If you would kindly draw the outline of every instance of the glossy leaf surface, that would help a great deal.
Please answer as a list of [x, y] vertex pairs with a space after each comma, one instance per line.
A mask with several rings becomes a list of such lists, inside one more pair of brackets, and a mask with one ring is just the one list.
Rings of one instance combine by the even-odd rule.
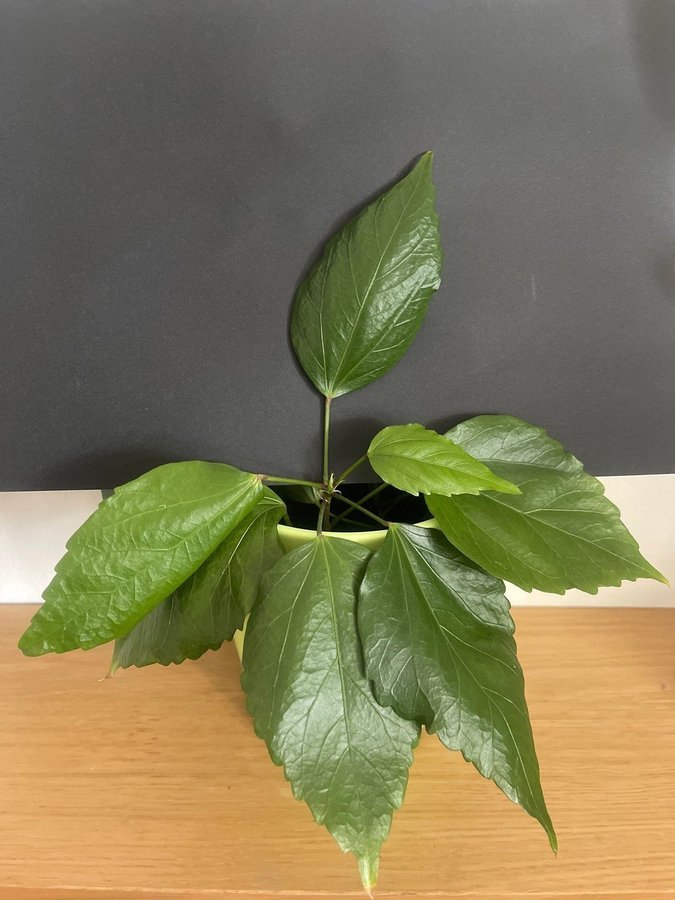
[[431, 296], [440, 284], [441, 253], [432, 176], [432, 156], [427, 152], [410, 173], [366, 208], [330, 239], [321, 259], [298, 289], [291, 317], [291, 342], [303, 369], [318, 390], [326, 396], [336, 397], [367, 385], [386, 372], [403, 356], [422, 323]]
[[641, 555], [637, 544], [621, 521], [618, 509], [604, 495], [603, 484], [583, 470], [582, 464], [542, 429], [510, 416], [479, 416], [457, 426], [447, 433], [448, 437], [499, 475], [518, 485], [521, 491], [519, 496], [488, 494], [478, 496], [428, 497], [429, 508], [451, 543], [488, 571], [527, 590], [536, 589], [556, 593], [575, 588], [595, 594], [599, 586], [617, 586], [624, 580], [647, 578], [665, 579]]
[[259, 477], [225, 465], [195, 461], [162, 465], [116, 490], [68, 541], [66, 554], [56, 566], [56, 575], [44, 593], [45, 601], [18, 644], [26, 655], [37, 655], [80, 648], [88, 649], [124, 635], [198, 568], [251, 509], [263, 493]]
[[517, 659], [513, 624], [502, 582], [484, 572], [455, 550], [438, 530], [398, 525], [391, 527], [384, 542], [369, 563], [360, 591], [358, 622], [367, 671], [379, 701], [394, 708], [401, 716], [423, 722], [429, 732], [436, 732], [445, 746], [459, 752], [542, 824], [555, 850], [555, 836], [540, 785], [539, 770], [525, 698], [522, 672]]
[[266, 741], [273, 761], [282, 766], [297, 798], [305, 800], [318, 823], [325, 825], [343, 850], [356, 854], [364, 886], [375, 884], [380, 848], [389, 831], [393, 811], [402, 802], [419, 728], [378, 703], [364, 674], [356, 621], [356, 591], [369, 555], [365, 549], [347, 540], [320, 538], [289, 553], [264, 577], [260, 598], [250, 617], [244, 645], [242, 682], [257, 734]]
[[421, 492], [427, 494], [435, 493], [448, 496], [459, 493], [477, 494], [482, 491], [490, 490], [519, 494], [519, 489], [508, 481], [497, 476], [463, 449], [445, 437], [418, 424], [386, 427], [375, 436], [368, 450], [368, 458], [372, 467], [383, 480], [395, 487], [416, 496]]
[[284, 511], [284, 504], [266, 487], [263, 496], [253, 509], [233, 530], [192, 576], [156, 607], [126, 635], [116, 641], [111, 670], [133, 666], [139, 667], [155, 663], [165, 665], [182, 663], [185, 659], [197, 659], [208, 650], [217, 650], [225, 640], [231, 640], [235, 631], [241, 628], [255, 601], [261, 577], [283, 554], [276, 527]]

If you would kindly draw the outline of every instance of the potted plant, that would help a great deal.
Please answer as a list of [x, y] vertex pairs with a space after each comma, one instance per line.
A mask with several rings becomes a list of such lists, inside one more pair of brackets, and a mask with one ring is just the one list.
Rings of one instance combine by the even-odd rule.
[[[112, 669], [195, 659], [236, 636], [243, 659], [242, 683], [256, 730], [294, 789], [344, 850], [355, 854], [365, 890], [375, 886], [380, 849], [405, 792], [409, 769], [422, 726], [464, 757], [542, 825], [554, 850], [556, 838], [544, 799], [504, 583], [561, 594], [571, 587], [595, 594], [598, 587], [646, 577], [666, 581], [642, 555], [599, 481], [584, 471], [580, 462], [540, 428], [507, 415], [480, 415], [439, 434], [419, 424], [391, 425], [375, 435], [366, 451], [342, 475], [331, 472], [329, 439], [331, 402], [383, 376], [406, 352], [422, 322], [431, 297], [440, 284], [441, 253], [432, 179], [432, 156], [428, 153], [396, 184], [338, 232], [297, 292], [291, 316], [291, 342], [302, 368], [326, 401], [321, 475], [306, 480], [242, 471], [221, 463], [193, 461], [164, 465], [115, 490], [69, 541], [40, 607], [18, 645], [26, 655], [86, 649], [114, 640]], [[366, 459], [382, 481], [363, 489], [349, 485], [346, 480]]]

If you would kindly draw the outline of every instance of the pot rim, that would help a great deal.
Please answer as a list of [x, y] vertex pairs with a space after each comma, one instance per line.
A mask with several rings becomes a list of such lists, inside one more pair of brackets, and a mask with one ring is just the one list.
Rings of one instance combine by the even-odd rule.
[[[330, 538], [343, 538], [347, 539], [362, 538], [373, 538], [385, 534], [389, 530], [385, 527], [366, 531], [324, 531], [323, 535]], [[304, 537], [309, 540], [317, 536], [316, 530], [285, 525], [281, 523], [277, 525], [277, 529], [280, 536], [289, 536], [294, 535]], [[411, 523], [416, 527], [422, 527], [429, 528], [436, 527], [436, 522], [434, 518], [430, 518], [419, 522]]]

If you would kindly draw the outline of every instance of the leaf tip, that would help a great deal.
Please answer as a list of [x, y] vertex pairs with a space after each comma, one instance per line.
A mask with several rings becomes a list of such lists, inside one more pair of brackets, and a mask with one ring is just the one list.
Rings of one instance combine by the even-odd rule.
[[111, 678], [118, 670], [121, 666], [115, 656], [113, 656], [110, 663], [109, 667], [104, 678], [107, 679]]
[[522, 493], [521, 489], [517, 485], [513, 483], [503, 479], [499, 479], [499, 487], [496, 489], [502, 493], [514, 495], [521, 495]]
[[358, 859], [359, 872], [362, 884], [365, 891], [370, 898], [374, 897], [373, 890], [376, 886], [378, 874], [379, 860], [379, 856], [376, 853], [363, 856]]
[[547, 814], [546, 817], [541, 819], [540, 820], [548, 838], [550, 847], [553, 853], [557, 856], [558, 852], [558, 842], [556, 832], [550, 819]]
[[408, 174], [422, 179], [428, 179], [431, 183], [434, 155], [434, 151], [430, 150], [426, 150], [416, 157], [412, 166]]
[[31, 626], [21, 635], [17, 646], [24, 656], [33, 657], [38, 656], [48, 651], [38, 643], [35, 642], [31, 633], [32, 629], [32, 626]]
[[652, 578], [657, 581], [669, 588], [671, 587], [670, 581], [667, 577], [654, 567], [652, 567], [653, 574]]

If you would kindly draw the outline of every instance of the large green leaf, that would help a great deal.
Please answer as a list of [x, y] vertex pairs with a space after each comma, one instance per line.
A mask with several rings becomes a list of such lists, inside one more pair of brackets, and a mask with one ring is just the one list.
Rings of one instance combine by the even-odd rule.
[[534, 588], [554, 593], [576, 588], [594, 594], [600, 586], [618, 586], [622, 580], [645, 578], [666, 579], [640, 555], [637, 544], [621, 521], [619, 511], [605, 496], [602, 484], [584, 471], [581, 463], [541, 429], [513, 417], [486, 415], [469, 420], [448, 431], [447, 437], [487, 465], [498, 475], [518, 485], [521, 491], [519, 497], [486, 493], [479, 496], [429, 497], [427, 502], [440, 527], [453, 544], [488, 571], [527, 590]]
[[475, 494], [487, 490], [518, 494], [520, 490], [508, 481], [498, 477], [463, 449], [441, 435], [418, 424], [385, 427], [373, 439], [368, 450], [368, 458], [373, 468], [382, 479], [397, 488], [417, 496], [420, 491], [426, 494], [436, 493], [447, 496], [464, 493]]
[[458, 750], [487, 778], [492, 779], [511, 800], [517, 802], [543, 825], [555, 850], [555, 835], [540, 786], [539, 770], [525, 698], [522, 672], [517, 660], [512, 621], [502, 582], [479, 569], [459, 553], [434, 529], [395, 525], [389, 531], [383, 544], [370, 561], [360, 590], [358, 621], [367, 670], [379, 702], [393, 707], [402, 717], [422, 721], [449, 749]]
[[402, 801], [419, 728], [378, 704], [365, 676], [356, 625], [356, 593], [369, 553], [351, 541], [323, 537], [288, 553], [264, 578], [259, 602], [250, 616], [244, 645], [242, 682], [257, 734], [266, 741], [273, 761], [282, 766], [297, 798], [306, 801], [318, 823], [325, 825], [343, 850], [356, 854], [364, 886], [371, 888], [376, 879], [380, 848], [389, 831], [393, 811]]
[[31, 656], [80, 648], [88, 649], [124, 635], [186, 579], [211, 555], [224, 538], [253, 507], [263, 492], [260, 477], [225, 465], [195, 461], [163, 465], [117, 489], [68, 541], [66, 554], [56, 567], [56, 575], [43, 594], [45, 601], [18, 644], [24, 653]]
[[318, 390], [327, 397], [336, 397], [367, 385], [390, 369], [405, 353], [423, 321], [431, 295], [440, 285], [441, 252], [432, 178], [432, 154], [427, 152], [409, 174], [365, 209], [330, 239], [321, 259], [298, 289], [291, 317], [291, 340], [296, 354], [305, 372]]
[[182, 584], [165, 600], [157, 606], [126, 635], [116, 641], [111, 670], [133, 666], [139, 667], [155, 663], [165, 665], [182, 663], [185, 659], [197, 659], [208, 650], [215, 650], [226, 640], [230, 640], [236, 630], [241, 628], [255, 601], [261, 577], [284, 554], [275, 528], [284, 512], [284, 505], [271, 490], [265, 487], [263, 496], [253, 509], [227, 536], [214, 552], [187, 581]]

